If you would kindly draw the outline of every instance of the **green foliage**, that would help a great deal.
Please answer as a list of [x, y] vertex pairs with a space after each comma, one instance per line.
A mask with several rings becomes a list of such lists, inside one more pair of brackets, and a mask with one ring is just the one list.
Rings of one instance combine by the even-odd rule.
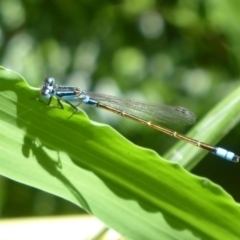
[[237, 239], [240, 233], [238, 223], [240, 211], [239, 207], [225, 191], [208, 180], [194, 176], [182, 168], [179, 164], [167, 162], [159, 157], [155, 152], [138, 147], [127, 140], [110, 127], [90, 121], [84, 113], [80, 112], [68, 120], [72, 108], [65, 106], [65, 110], [46, 106], [35, 99], [39, 97], [38, 90], [29, 87], [23, 78], [13, 72], [1, 68], [0, 73], [1, 98], [0, 121], [1, 125], [0, 150], [0, 171], [1, 175], [43, 190], [64, 198], [82, 207], [128, 238], [137, 239], [200, 239]]
[[[239, 41], [239, 2], [223, 0], [193, 1], [188, 0], [170, 1], [156, 1], [152, 0], [136, 1], [107, 1], [85, 0], [58, 1], [6, 0], [0, 2], [0, 64], [21, 73], [31, 86], [39, 87], [46, 76], [53, 76], [59, 84], [65, 83], [78, 86], [87, 90], [146, 101], [186, 107], [193, 111], [197, 116], [198, 125], [190, 131], [189, 136], [208, 143], [215, 144], [225, 136], [219, 145], [238, 153], [240, 128], [236, 127], [226, 135], [239, 121], [239, 72], [240, 66]], [[96, 150], [115, 147], [103, 136], [98, 136], [97, 132], [116, 139], [122, 138], [112, 128], [89, 121], [83, 111], [69, 121], [65, 121], [72, 112], [67, 106], [65, 111], [57, 109], [49, 109], [41, 103], [28, 98], [38, 97], [38, 91], [30, 88], [15, 74], [1, 69], [2, 78], [9, 81], [0, 82], [0, 114], [1, 124], [0, 128], [1, 142], [0, 148], [9, 159], [1, 163], [7, 173], [2, 175], [53, 193], [56, 187], [38, 186], [41, 182], [37, 180], [35, 185], [29, 183], [30, 176], [25, 180], [17, 179], [14, 172], [22, 172], [22, 178], [27, 175], [26, 164], [33, 164], [31, 178], [35, 175], [36, 166], [46, 174], [40, 177], [48, 182], [51, 175], [51, 181], [57, 181], [68, 164], [76, 166], [75, 158], [65, 149], [66, 143], [58, 139], [54, 144], [50, 136], [52, 132], [56, 139], [60, 131], [64, 132], [60, 139], [68, 138], [67, 145], [75, 141], [78, 145], [82, 139], [81, 146], [89, 145]], [[3, 217], [72, 213], [80, 212], [78, 207], [74, 209], [74, 205], [37, 190], [4, 178], [0, 178], [0, 212]], [[117, 116], [115, 118], [99, 110], [94, 111], [86, 109], [89, 118], [112, 126], [132, 142], [157, 151], [161, 156], [177, 141], [158, 132]], [[238, 179], [238, 165], [232, 164], [208, 154], [194, 170], [198, 175], [205, 176], [217, 182], [233, 195], [235, 199], [239, 200]], [[167, 160], [176, 161], [189, 170], [198, 163], [206, 152], [181, 141], [164, 155]], [[94, 157], [80, 163], [80, 169], [92, 164], [89, 171], [85, 170], [81, 174], [92, 172], [97, 175], [98, 171], [91, 169], [96, 165], [98, 170], [106, 166]], [[191, 127], [185, 126], [166, 126], [184, 134]], [[80, 203], [80, 198], [70, 186], [69, 191], [76, 197], [66, 199]], [[84, 134], [77, 137], [68, 128], [73, 126]], [[12, 154], [23, 157], [19, 163]], [[116, 163], [109, 159], [109, 164], [113, 162], [118, 168], [123, 169]], [[93, 189], [85, 181], [86, 188]], [[55, 124], [59, 131], [55, 135]], [[71, 140], [67, 130], [73, 134]], [[95, 140], [85, 142], [90, 137]], [[67, 180], [73, 184], [71, 176]], [[140, 161], [136, 157], [134, 164]], [[65, 194], [56, 194], [65, 198]], [[156, 169], [161, 165], [158, 161]], [[13, 160], [15, 164], [9, 165]]]

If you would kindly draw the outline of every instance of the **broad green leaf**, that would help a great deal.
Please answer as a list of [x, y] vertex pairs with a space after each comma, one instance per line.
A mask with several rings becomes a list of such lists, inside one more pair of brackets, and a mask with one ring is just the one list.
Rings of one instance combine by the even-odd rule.
[[135, 239], [239, 239], [240, 229], [238, 222], [240, 215], [239, 205], [221, 188], [208, 180], [193, 175], [184, 169], [178, 164], [165, 161], [154, 152], [137, 146], [127, 140], [109, 126], [93, 122], [81, 111], [69, 119], [72, 109], [64, 104], [65, 110], [46, 106], [35, 99], [39, 97], [39, 90], [28, 86], [24, 79], [12, 71], [0, 68], [0, 174], [4, 176], [51, 193], [66, 199], [80, 206], [103, 221], [127, 238]]

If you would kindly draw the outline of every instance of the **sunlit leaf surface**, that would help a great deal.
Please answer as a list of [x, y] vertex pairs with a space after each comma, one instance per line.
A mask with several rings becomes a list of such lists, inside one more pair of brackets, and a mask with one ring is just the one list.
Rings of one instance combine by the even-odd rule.
[[110, 127], [90, 121], [86, 115], [81, 111], [69, 120], [72, 109], [66, 106], [64, 110], [46, 106], [35, 99], [39, 97], [38, 89], [30, 88], [22, 77], [1, 67], [0, 72], [0, 173], [4, 176], [51, 193], [66, 199], [80, 206], [103, 221], [126, 237], [134, 239], [238, 239], [240, 232], [238, 221], [240, 214], [239, 205], [220, 187], [205, 179], [193, 175], [177, 164], [167, 162], [161, 158], [153, 151], [141, 148], [131, 143]]

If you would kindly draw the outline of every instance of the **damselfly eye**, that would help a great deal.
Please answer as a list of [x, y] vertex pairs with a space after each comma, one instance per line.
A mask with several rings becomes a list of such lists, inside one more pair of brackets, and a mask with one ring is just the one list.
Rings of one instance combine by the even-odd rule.
[[45, 87], [41, 89], [41, 94], [42, 96], [46, 96], [46, 95], [50, 94], [50, 90], [47, 88]]
[[51, 77], [49, 77], [44, 80], [44, 85], [50, 86], [54, 86], [53, 85], [55, 81], [55, 79]]

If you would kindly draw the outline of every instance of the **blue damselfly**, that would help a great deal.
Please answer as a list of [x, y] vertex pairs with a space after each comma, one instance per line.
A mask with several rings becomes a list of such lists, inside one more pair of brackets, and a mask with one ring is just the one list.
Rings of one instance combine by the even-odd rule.
[[[234, 162], [238, 162], [240, 157], [233, 153], [222, 148], [209, 145], [209, 144], [198, 141], [183, 135], [177, 132], [153, 123], [156, 122], [173, 123], [182, 124], [194, 124], [196, 116], [189, 110], [182, 107], [171, 106], [147, 103], [132, 100], [128, 100], [108, 95], [89, 92], [74, 86], [55, 85], [55, 79], [50, 77], [46, 78], [41, 89], [41, 98], [49, 101], [46, 105], [51, 105], [52, 97], [56, 97], [60, 107], [63, 109], [62, 101], [70, 105], [75, 110], [73, 114], [78, 110], [78, 106], [83, 103], [85, 104], [104, 109], [122, 116], [136, 121], [142, 124], [150, 127], [173, 137], [184, 141], [206, 150], [226, 160]], [[76, 102], [78, 103], [76, 105], [72, 104]]]

